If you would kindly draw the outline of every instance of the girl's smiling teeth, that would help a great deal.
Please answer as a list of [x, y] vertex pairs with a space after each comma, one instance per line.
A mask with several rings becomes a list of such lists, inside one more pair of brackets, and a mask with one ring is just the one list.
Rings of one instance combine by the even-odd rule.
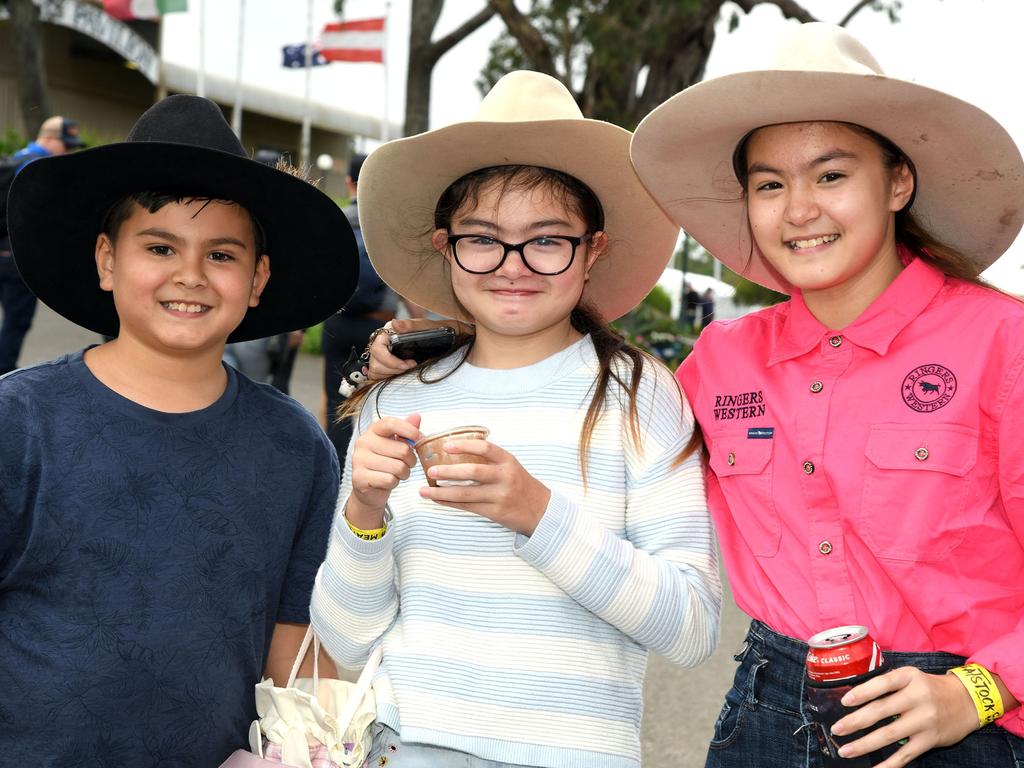
[[171, 311], [175, 311], [196, 314], [208, 311], [211, 307], [207, 305], [195, 303], [189, 303], [172, 301], [160, 303], [166, 308]]
[[792, 250], [798, 250], [816, 247], [824, 244], [833, 242], [839, 238], [839, 234], [828, 234], [830, 235], [819, 236], [814, 238], [802, 240], [791, 240], [787, 241], [788, 247]]

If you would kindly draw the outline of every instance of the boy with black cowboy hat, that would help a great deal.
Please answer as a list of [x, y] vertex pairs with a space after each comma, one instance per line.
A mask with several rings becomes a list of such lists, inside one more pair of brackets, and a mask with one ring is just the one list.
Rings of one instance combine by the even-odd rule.
[[356, 243], [343, 213], [327, 196], [293, 176], [249, 159], [214, 103], [195, 96], [172, 96], [143, 114], [125, 142], [32, 163], [17, 177], [11, 198], [10, 227], [18, 268], [33, 291], [56, 312], [114, 341], [0, 378], [0, 728], [5, 759], [14, 763], [215, 766], [247, 741], [247, 729], [255, 716], [253, 688], [263, 674], [286, 675], [308, 620], [308, 604], [315, 572], [323, 557], [340, 479], [334, 451], [314, 418], [290, 399], [221, 365], [225, 342], [272, 335], [314, 324], [339, 309], [357, 284]]

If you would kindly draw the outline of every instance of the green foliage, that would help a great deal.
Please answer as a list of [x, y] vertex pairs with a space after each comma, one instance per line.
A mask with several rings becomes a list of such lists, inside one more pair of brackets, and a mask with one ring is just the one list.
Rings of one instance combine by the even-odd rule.
[[80, 132], [82, 140], [85, 142], [86, 147], [90, 148], [100, 146], [119, 141], [123, 141], [123, 138], [112, 138], [107, 135], [101, 134], [91, 130], [82, 128]]
[[[644, 88], [647, 98], [661, 100], [661, 90], [674, 92], [693, 81], [687, 74], [679, 81], [681, 67], [673, 66], [682, 57], [690, 57], [685, 44], [707, 19], [716, 17], [722, 0], [543, 0], [532, 0], [526, 16], [549, 49], [558, 76], [572, 85], [585, 115], [632, 129], [653, 104], [640, 103], [640, 82], [659, 83], [668, 76], [672, 84], [664, 89]], [[530, 53], [506, 30], [491, 46], [491, 55], [478, 81], [481, 91], [486, 92], [500, 76], [513, 69], [543, 69], [539, 62], [530, 60]]]
[[655, 286], [642, 303], [629, 313], [612, 324], [619, 331], [633, 344], [649, 352], [673, 370], [685, 357], [692, 347], [693, 338], [671, 317], [671, 298], [661, 286]]
[[[667, 98], [702, 79], [723, 10], [728, 14], [728, 32], [734, 31], [753, 6], [766, 2], [777, 6], [784, 16], [805, 22], [818, 20], [799, 3], [788, 0], [760, 0], [730, 3], [725, 0], [531, 0], [523, 13], [518, 2], [514, 11], [498, 10], [507, 23], [506, 31], [491, 46], [491, 55], [477, 84], [485, 93], [502, 75], [514, 69], [535, 69], [560, 78], [573, 92], [585, 116], [611, 122], [632, 130], [642, 117]], [[847, 0], [838, 6], [850, 6], [841, 21], [844, 25], [866, 7], [897, 22], [904, 0]], [[834, 15], [824, 20], [839, 21]]]
[[306, 330], [300, 352], [319, 356], [322, 352], [322, 324], [318, 324]]
[[661, 285], [655, 285], [643, 302], [656, 311], [664, 315], [671, 315], [672, 300], [667, 291]]
[[902, 0], [892, 0], [889, 2], [873, 2], [871, 8], [876, 11], [884, 11], [888, 16], [891, 23], [898, 23], [900, 20], [899, 13], [902, 9]]
[[25, 146], [28, 142], [21, 133], [12, 128], [8, 128], [0, 137], [0, 155], [9, 155]]
[[[0, 137], [0, 155], [8, 155], [21, 149], [30, 142], [21, 132], [9, 126]], [[96, 147], [118, 140], [92, 131], [83, 129], [81, 132], [81, 136], [87, 147]]]
[[710, 253], [701, 246], [687, 234], [679, 250], [676, 251], [670, 265], [685, 272], [705, 275], [714, 275], [714, 260]]
[[656, 285], [638, 306], [621, 318], [613, 323], [619, 329], [630, 333], [643, 335], [655, 331], [673, 332], [680, 330], [670, 313], [671, 307], [671, 299], [666, 291], [660, 286]]
[[506, 31], [491, 43], [489, 57], [475, 83], [481, 95], [485, 95], [490, 89], [503, 75], [516, 70], [535, 70], [519, 45]]
[[[732, 301], [738, 306], [769, 306], [786, 299], [785, 295], [763, 287], [744, 278], [723, 265], [721, 280], [737, 289]], [[682, 269], [689, 274], [714, 275], [714, 260], [710, 253], [693, 240], [688, 238], [673, 257], [672, 264], [676, 269]], [[686, 248], [689, 252], [685, 260], [685, 270], [683, 253]]]
[[764, 287], [746, 279], [724, 266], [722, 280], [733, 286], [736, 292], [733, 297], [733, 302], [738, 306], [769, 306], [788, 299], [786, 295]]

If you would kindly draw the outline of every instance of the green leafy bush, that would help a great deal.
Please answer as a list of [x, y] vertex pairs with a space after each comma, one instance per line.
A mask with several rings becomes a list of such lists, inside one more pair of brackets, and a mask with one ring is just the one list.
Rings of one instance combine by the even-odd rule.
[[3, 134], [0, 134], [0, 155], [10, 155], [25, 146], [28, 142], [21, 134], [12, 128], [7, 128]]
[[613, 323], [614, 327], [622, 333], [632, 344], [645, 350], [664, 362], [669, 368], [674, 370], [692, 348], [693, 338], [671, 315], [671, 298], [661, 286], [655, 286], [642, 303], [629, 313]]
[[318, 324], [308, 329], [307, 328], [300, 351], [307, 354], [318, 355], [322, 354], [322, 324]]

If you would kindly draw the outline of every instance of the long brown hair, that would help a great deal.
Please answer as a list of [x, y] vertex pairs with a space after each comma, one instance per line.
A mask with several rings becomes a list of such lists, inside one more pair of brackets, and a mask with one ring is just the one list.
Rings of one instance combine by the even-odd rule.
[[[590, 336], [596, 352], [599, 368], [579, 439], [579, 452], [582, 477], [586, 485], [588, 456], [594, 430], [602, 417], [607, 401], [615, 395], [609, 390], [614, 381], [627, 396], [627, 408], [630, 439], [638, 449], [642, 443], [641, 422], [637, 407], [637, 396], [645, 364], [662, 365], [657, 359], [630, 344], [594, 310], [581, 301], [570, 314], [570, 322], [576, 331]], [[434, 224], [436, 229], [449, 229], [452, 220], [460, 210], [476, 206], [481, 194], [496, 185], [500, 196], [510, 191], [544, 190], [567, 210], [583, 219], [588, 235], [601, 231], [604, 225], [603, 207], [593, 191], [577, 178], [560, 171], [536, 166], [506, 165], [476, 170], [457, 179], [441, 195], [435, 209]], [[434, 379], [430, 375], [438, 360], [429, 361], [408, 371], [357, 391], [339, 409], [338, 417], [355, 416], [369, 397], [374, 395], [378, 404], [381, 393], [391, 378], [415, 374], [423, 383], [434, 383], [448, 376], [467, 359], [476, 337], [468, 334], [458, 337], [453, 354], [461, 355], [455, 367]], [[702, 447], [701, 433], [694, 419], [691, 437], [674, 461], [673, 466], [678, 466]], [[683, 419], [682, 397], [680, 393], [678, 418]]]
[[[980, 278], [980, 270], [969, 258], [952, 247], [942, 242], [917, 221], [911, 212], [913, 198], [895, 215], [895, 239], [915, 253], [917, 257], [932, 265], [947, 275], [992, 289], [997, 290]], [[831, 120], [873, 141], [881, 150], [883, 164], [893, 173], [904, 163], [913, 174], [916, 196], [918, 181], [916, 170], [910, 157], [891, 141], [881, 134], [857, 124]], [[737, 146], [733, 156], [733, 169], [746, 197], [748, 178], [746, 156], [747, 144], [757, 129], [746, 135]]]

